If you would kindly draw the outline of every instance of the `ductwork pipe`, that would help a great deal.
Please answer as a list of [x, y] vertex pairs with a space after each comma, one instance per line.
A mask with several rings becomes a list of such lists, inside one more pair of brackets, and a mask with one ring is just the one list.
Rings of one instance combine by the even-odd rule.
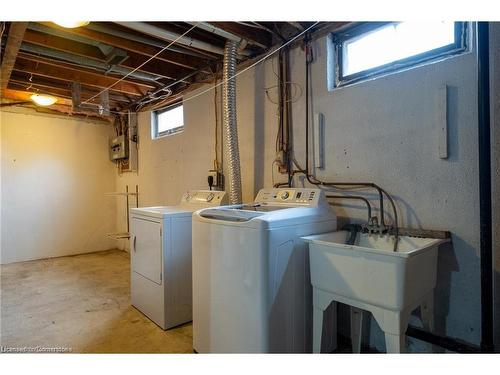
[[[226, 31], [211, 24], [206, 22], [185, 22], [194, 26], [196, 25], [198, 28], [222, 37], [228, 40], [240, 43], [239, 48], [238, 54], [245, 56], [250, 56], [251, 52], [243, 50], [249, 42], [249, 41], [243, 39], [243, 38]], [[259, 48], [263, 46], [259, 44]]]
[[32, 43], [22, 42], [20, 49], [22, 51], [41, 55], [62, 60], [96, 70], [118, 74], [124, 76], [128, 74], [130, 77], [146, 81], [154, 82], [163, 77], [140, 71], [133, 71], [133, 69], [128, 68], [116, 65], [111, 65], [91, 58], [80, 56], [46, 47], [33, 44]]
[[235, 41], [227, 41], [224, 50], [223, 73], [223, 123], [224, 139], [225, 159], [227, 162], [227, 170], [229, 190], [229, 200], [230, 204], [238, 204], [242, 202], [241, 193], [241, 176], [237, 129], [236, 102], [236, 80], [233, 78], [236, 72], [236, 56], [239, 43]]
[[115, 22], [115, 23], [133, 30], [150, 35], [151, 36], [172, 42], [178, 38], [177, 43], [183, 45], [184, 45], [196, 48], [213, 53], [221, 55], [224, 53], [223, 49], [219, 47], [213, 45], [187, 36], [181, 36], [181, 34], [166, 30], [156, 26], [143, 22]]

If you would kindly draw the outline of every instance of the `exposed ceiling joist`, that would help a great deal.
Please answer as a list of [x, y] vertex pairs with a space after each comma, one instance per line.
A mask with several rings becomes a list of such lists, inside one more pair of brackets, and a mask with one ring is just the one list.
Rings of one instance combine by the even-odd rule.
[[199, 40], [193, 38], [187, 35], [183, 36], [180, 34], [143, 22], [114, 22], [117, 24], [151, 36], [162, 39], [168, 42], [172, 42], [176, 40], [176, 43], [184, 45], [217, 54], [222, 55], [224, 54], [224, 49], [218, 46]]
[[[125, 73], [123, 72], [112, 71], [106, 72], [99, 72], [92, 68], [74, 62], [64, 61], [51, 57], [45, 57], [37, 54], [27, 53], [22, 51], [18, 53], [18, 57], [41, 63], [49, 64], [54, 66], [78, 70], [84, 72], [96, 74], [111, 78], [120, 79], [124, 78]], [[128, 76], [124, 81], [138, 86], [146, 90], [162, 86], [162, 84], [149, 80], [142, 80], [132, 76]]]
[[[46, 34], [28, 29], [25, 34], [24, 41], [37, 45], [50, 48], [58, 51], [70, 53], [82, 57], [94, 59], [102, 62], [106, 62], [106, 56], [96, 47], [76, 41], [71, 41], [58, 36]], [[170, 64], [166, 64], [154, 59], [140, 68], [138, 72], [153, 74], [169, 80], [174, 80], [178, 77], [189, 73], [191, 70], [178, 66], [174, 66]], [[127, 68], [134, 69], [142, 64], [147, 59], [143, 56], [132, 52], [128, 52], [128, 57], [119, 65]]]
[[29, 22], [13, 22], [11, 24], [5, 48], [4, 56], [2, 62], [0, 70], [0, 79], [1, 77], [0, 90], [2, 92], [6, 89], [19, 51], [23, 38], [25, 32]]
[[[149, 37], [143, 34], [134, 32], [128, 29], [115, 24], [112, 24], [93, 22], [85, 27], [88, 29], [134, 41], [155, 47], [162, 49], [166, 46], [165, 41]], [[168, 50], [203, 59], [212, 59], [216, 61], [217, 57], [213, 55], [197, 51], [191, 48], [184, 46], [172, 45]]]
[[[44, 25], [64, 31], [64, 32], [87, 37], [104, 43], [149, 57], [151, 57], [158, 53], [160, 49], [131, 40], [127, 40], [119, 37], [94, 31], [84, 27], [72, 29], [64, 29], [50, 23], [43, 23]], [[165, 50], [156, 57], [155, 59], [183, 67], [188, 69], [195, 70], [199, 67], [196, 62], [196, 58], [167, 50]]]
[[76, 41], [69, 40], [58, 36], [51, 35], [29, 29], [25, 32], [24, 41], [34, 44], [49, 47], [61, 51], [67, 52], [84, 57], [105, 61], [107, 57], [96, 47]]
[[[81, 84], [81, 97], [83, 101], [98, 93], [101, 88], [91, 87], [75, 82], [69, 82], [53, 78], [49, 78], [28, 73], [16, 71], [13, 72], [8, 86], [15, 85], [16, 89], [21, 89], [25, 91], [30, 91], [51, 94], [55, 96], [70, 97], [73, 83]], [[110, 101], [118, 104], [121, 102], [128, 102], [131, 98], [121, 93], [110, 90]]]
[[[36, 93], [46, 94], [54, 96], [60, 98], [71, 100], [72, 98], [71, 91], [63, 89], [59, 89], [52, 87], [46, 87], [37, 84], [33, 84], [28, 92], [31, 94]], [[17, 90], [22, 91], [26, 91], [27, 86], [25, 81], [20, 81], [12, 78], [10, 81], [7, 89]], [[121, 107], [122, 101], [110, 100], [110, 108]], [[81, 96], [81, 100], [84, 101], [90, 98], [93, 95], [87, 94]], [[97, 106], [100, 104], [97, 102], [95, 103], [87, 103], [90, 105]]]
[[113, 85], [112, 90], [132, 95], [139, 96], [145, 95], [149, 87], [123, 80], [119, 82], [117, 78], [101, 75], [103, 74], [93, 73], [72, 67], [53, 64], [30, 59], [23, 55], [18, 57], [14, 69], [19, 71], [31, 73], [50, 78], [60, 79], [70, 82], [79, 82], [83, 84], [103, 89]]
[[[79, 116], [79, 115], [84, 116], [102, 120], [106, 120], [110, 122], [114, 121], [114, 116], [108, 116], [98, 115], [96, 112], [89, 109], [80, 109], [77, 111], [73, 111], [71, 100], [67, 99], [59, 98], [57, 104], [51, 105], [50, 107], [44, 108], [34, 106], [38, 112], [54, 113], [52, 114], [62, 113]], [[30, 101], [30, 97], [33, 93], [19, 90], [5, 89], [2, 95], [3, 98], [8, 99], [22, 101]]]

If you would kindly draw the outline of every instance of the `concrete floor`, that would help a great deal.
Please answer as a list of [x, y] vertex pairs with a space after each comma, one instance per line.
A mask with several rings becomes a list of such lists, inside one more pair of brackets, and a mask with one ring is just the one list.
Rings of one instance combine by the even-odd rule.
[[192, 353], [192, 324], [187, 324], [165, 332], [130, 305], [130, 261], [128, 253], [117, 250], [103, 252], [1, 265], [1, 328], [0, 345], [10, 347], [64, 347], [71, 348], [73, 353]]

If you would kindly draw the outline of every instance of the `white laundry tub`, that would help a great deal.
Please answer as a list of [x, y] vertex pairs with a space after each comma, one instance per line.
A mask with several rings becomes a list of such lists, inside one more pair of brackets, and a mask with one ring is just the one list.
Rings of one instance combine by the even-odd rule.
[[398, 251], [394, 253], [394, 237], [363, 234], [358, 234], [355, 245], [345, 245], [346, 240], [349, 235], [348, 231], [339, 231], [303, 237], [309, 244], [311, 279], [313, 287], [343, 297], [391, 310], [401, 310], [418, 302], [435, 287], [437, 272], [437, 250], [439, 245], [449, 240], [401, 236], [399, 240]]

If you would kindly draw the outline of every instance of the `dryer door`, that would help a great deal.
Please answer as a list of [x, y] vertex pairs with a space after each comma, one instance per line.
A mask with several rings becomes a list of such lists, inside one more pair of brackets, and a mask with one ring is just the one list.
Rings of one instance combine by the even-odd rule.
[[162, 232], [161, 234], [162, 227], [161, 223], [133, 217], [131, 223], [132, 230], [131, 245], [132, 271], [135, 272], [159, 285], [162, 283]]

